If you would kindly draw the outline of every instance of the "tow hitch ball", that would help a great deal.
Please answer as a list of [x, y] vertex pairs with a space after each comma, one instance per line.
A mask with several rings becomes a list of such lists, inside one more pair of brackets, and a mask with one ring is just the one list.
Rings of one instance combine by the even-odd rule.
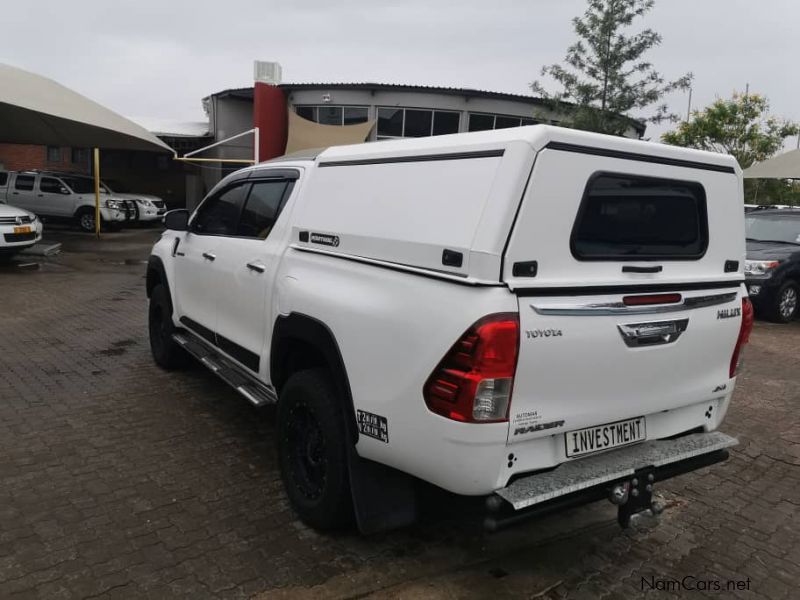
[[618, 507], [618, 522], [622, 528], [628, 528], [631, 523], [631, 517], [647, 510], [654, 517], [663, 512], [664, 506], [662, 502], [653, 499], [653, 489], [655, 481], [655, 473], [651, 470], [646, 469], [636, 472], [630, 480], [616, 483], [609, 491], [609, 501]]

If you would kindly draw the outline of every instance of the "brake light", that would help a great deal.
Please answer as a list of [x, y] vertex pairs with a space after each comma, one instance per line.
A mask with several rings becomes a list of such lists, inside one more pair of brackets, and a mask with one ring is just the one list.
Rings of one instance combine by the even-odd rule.
[[731, 360], [729, 371], [729, 377], [732, 378], [736, 375], [739, 369], [741, 352], [744, 346], [749, 342], [749, 338], [754, 325], [754, 310], [751, 301], [746, 297], [742, 299], [742, 317], [740, 330]]
[[660, 304], [671, 304], [680, 302], [683, 297], [679, 294], [660, 294], [656, 295], [647, 295], [627, 296], [623, 297], [623, 303], [627, 306], [636, 306]]
[[432, 412], [453, 420], [475, 423], [507, 421], [519, 346], [519, 316], [514, 313], [502, 313], [488, 316], [478, 321], [464, 333], [448, 352], [427, 380], [423, 392], [426, 404]]

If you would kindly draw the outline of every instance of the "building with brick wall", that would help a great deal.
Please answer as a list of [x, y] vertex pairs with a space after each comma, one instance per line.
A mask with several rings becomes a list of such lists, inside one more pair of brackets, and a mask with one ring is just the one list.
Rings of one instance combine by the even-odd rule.
[[91, 152], [85, 148], [77, 148], [23, 144], [0, 143], [0, 168], [7, 170], [23, 170], [32, 169], [66, 171], [86, 174], [90, 173]]

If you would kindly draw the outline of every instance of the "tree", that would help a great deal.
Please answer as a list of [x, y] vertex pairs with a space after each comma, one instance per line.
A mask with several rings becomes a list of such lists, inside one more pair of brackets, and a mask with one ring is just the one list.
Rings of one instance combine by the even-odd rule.
[[[670, 113], [666, 104], [660, 103], [666, 94], [689, 87], [692, 79], [691, 72], [669, 83], [643, 56], [647, 51], [661, 43], [662, 37], [650, 28], [630, 36], [623, 33], [637, 18], [642, 17], [654, 7], [654, 0], [588, 0], [588, 6], [583, 16], [572, 20], [578, 40], [568, 48], [564, 66], [555, 64], [542, 68], [542, 75], [550, 77], [562, 87], [560, 92], [550, 94], [538, 80], [531, 84], [533, 91], [548, 100], [557, 108], [569, 115], [562, 124], [576, 128], [617, 135], [621, 135], [630, 127], [632, 119], [656, 123], [666, 120], [677, 120], [677, 116]], [[630, 115], [632, 111], [640, 111], [657, 104], [651, 116]]]
[[[800, 134], [800, 128], [796, 123], [778, 118], [769, 114], [769, 102], [767, 98], [758, 94], [741, 94], [734, 92], [730, 99], [718, 99], [703, 110], [693, 112], [689, 121], [681, 122], [675, 130], [664, 134], [661, 139], [668, 144], [705, 150], [733, 155], [743, 169], [769, 158], [782, 149], [785, 139]], [[795, 185], [775, 180], [749, 180], [745, 181], [745, 199], [753, 199], [756, 195], [772, 199], [776, 203], [794, 204], [797, 196]]]

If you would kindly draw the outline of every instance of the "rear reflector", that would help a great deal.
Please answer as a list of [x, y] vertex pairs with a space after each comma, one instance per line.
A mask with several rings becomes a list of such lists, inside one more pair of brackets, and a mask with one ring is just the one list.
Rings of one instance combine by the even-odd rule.
[[423, 392], [426, 404], [432, 412], [453, 420], [475, 423], [507, 421], [519, 346], [519, 319], [517, 313], [504, 313], [486, 316], [467, 330], [448, 352], [427, 380]]
[[662, 304], [672, 304], [681, 302], [682, 298], [681, 294], [660, 294], [656, 295], [645, 295], [627, 296], [623, 297], [623, 303], [628, 306], [636, 306]]
[[749, 342], [749, 338], [753, 328], [754, 320], [754, 310], [751, 301], [746, 297], [742, 299], [742, 317], [740, 330], [731, 360], [729, 371], [729, 377], [732, 378], [736, 375], [739, 369], [741, 361], [741, 353], [745, 345]]

